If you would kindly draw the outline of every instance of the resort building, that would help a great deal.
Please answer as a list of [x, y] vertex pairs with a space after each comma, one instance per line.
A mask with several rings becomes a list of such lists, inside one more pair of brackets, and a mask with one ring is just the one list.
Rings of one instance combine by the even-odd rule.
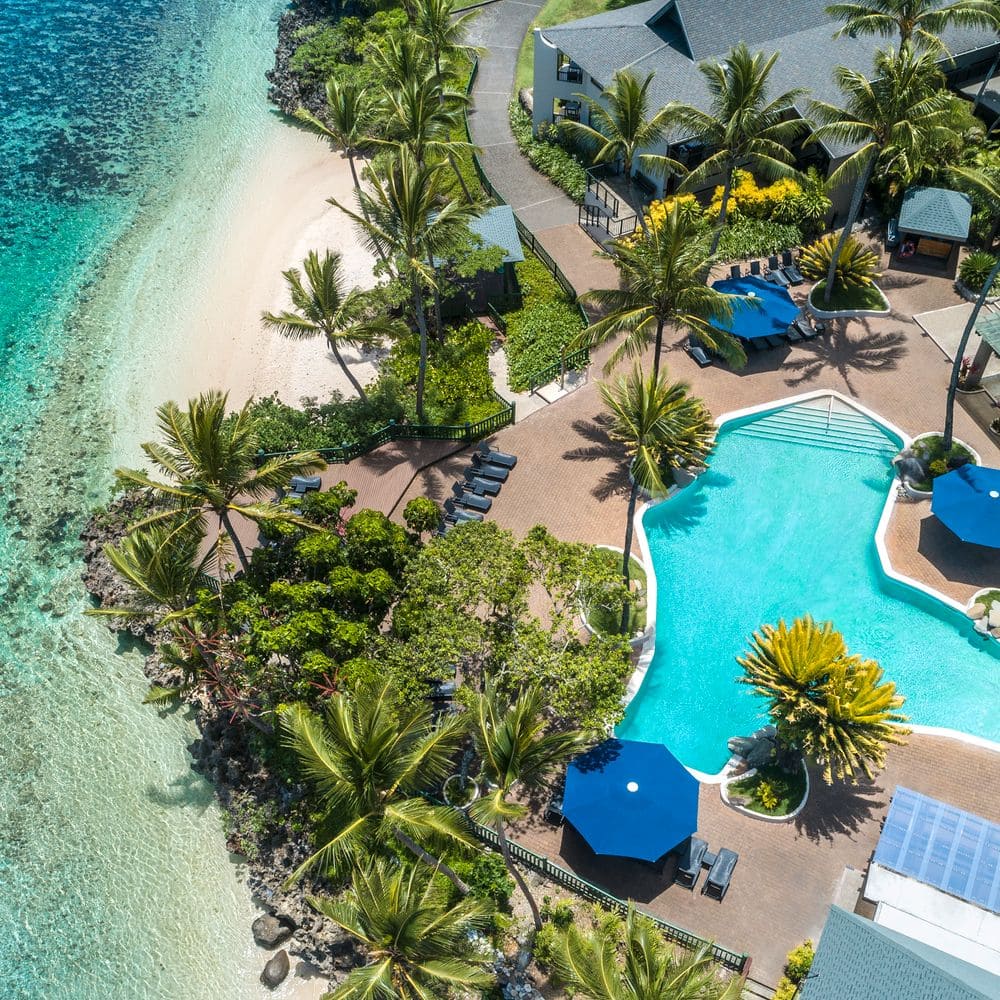
[[[709, 110], [709, 94], [698, 64], [704, 60], [723, 60], [729, 50], [743, 40], [751, 50], [781, 53], [770, 78], [773, 95], [801, 87], [808, 93], [788, 111], [790, 115], [805, 115], [810, 97], [836, 103], [840, 97], [832, 73], [839, 65], [870, 74], [875, 50], [891, 43], [885, 38], [833, 36], [841, 24], [826, 13], [827, 0], [797, 0], [793, 3], [764, 0], [651, 0], [534, 32], [533, 127], [566, 119], [586, 120], [587, 107], [579, 95], [597, 99], [619, 69], [628, 69], [640, 77], [654, 73], [650, 94], [653, 108], [676, 100]], [[999, 46], [996, 33], [952, 27], [941, 36], [953, 59], [942, 58], [941, 69], [955, 88], [989, 72]], [[815, 165], [828, 176], [846, 151], [814, 144], [796, 151], [799, 166]], [[673, 135], [667, 147], [649, 152], [664, 152], [693, 167], [704, 154], [690, 136]], [[638, 175], [639, 186], [652, 196], [664, 192], [664, 180]], [[835, 211], [847, 207], [835, 198]]]

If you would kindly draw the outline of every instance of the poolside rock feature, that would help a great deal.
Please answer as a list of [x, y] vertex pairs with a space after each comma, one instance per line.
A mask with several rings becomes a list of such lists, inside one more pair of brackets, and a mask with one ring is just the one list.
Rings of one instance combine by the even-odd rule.
[[974, 621], [983, 618], [986, 614], [986, 606], [980, 602], [976, 602], [965, 610], [966, 617]]
[[892, 458], [892, 463], [896, 469], [897, 474], [901, 482], [922, 483], [926, 481], [929, 473], [929, 466], [923, 458], [915, 454], [909, 449], [905, 449]]
[[776, 727], [769, 725], [758, 730], [748, 737], [732, 737], [727, 742], [727, 747], [733, 755], [743, 761], [745, 765], [740, 770], [754, 769], [770, 765], [776, 765], [788, 771], [798, 763], [798, 755], [784, 747], [778, 739]]
[[294, 929], [294, 924], [288, 917], [279, 917], [269, 914], [263, 914], [252, 922], [251, 929], [256, 942], [261, 948], [272, 949], [283, 943], [291, 937]]
[[991, 608], [987, 617], [988, 623], [991, 629], [996, 628], [1000, 628], [1000, 603], [995, 603]]
[[978, 634], [987, 635], [989, 632], [989, 624], [985, 618], [981, 618], [973, 622], [974, 629]]
[[290, 969], [290, 963], [287, 951], [282, 949], [266, 963], [259, 980], [270, 989], [274, 989], [282, 983], [287, 976]]

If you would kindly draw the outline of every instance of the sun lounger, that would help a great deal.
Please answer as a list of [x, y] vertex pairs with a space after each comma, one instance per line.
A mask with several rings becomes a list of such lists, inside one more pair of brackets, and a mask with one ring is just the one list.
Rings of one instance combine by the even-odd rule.
[[318, 491], [321, 487], [321, 476], [292, 476], [288, 492], [302, 494], [308, 491]]
[[731, 265], [730, 272], [730, 276], [732, 280], [736, 280], [742, 278], [742, 272], [740, 264]]
[[518, 459], [514, 455], [491, 449], [484, 441], [478, 446], [478, 451], [487, 463], [510, 469], [516, 465]]
[[813, 339], [819, 335], [819, 331], [814, 328], [807, 319], [803, 317], [799, 317], [794, 321], [793, 325], [806, 341]]
[[772, 255], [768, 261], [768, 267], [767, 280], [782, 287], [786, 287], [790, 285], [790, 279], [782, 270], [776, 255]]
[[468, 469], [464, 471], [465, 487], [466, 490], [489, 496], [498, 496], [502, 484], [493, 480], [488, 480], [476, 475], [475, 469]]
[[739, 857], [736, 852], [724, 848], [719, 850], [715, 861], [709, 871], [701, 890], [702, 894], [708, 895], [722, 901], [729, 887], [733, 872]]
[[473, 521], [483, 521], [483, 514], [468, 510], [464, 510], [456, 506], [453, 500], [449, 498], [444, 503], [444, 508], [446, 512], [445, 519], [447, 523], [449, 520], [452, 524]]
[[803, 336], [796, 328], [794, 324], [789, 326], [784, 335], [785, 339], [791, 343], [799, 343], [803, 341]]
[[691, 358], [702, 368], [710, 367], [713, 363], [712, 360], [707, 354], [701, 345], [696, 343], [692, 344], [688, 344], [685, 349]]
[[697, 883], [702, 867], [702, 860], [708, 849], [708, 843], [696, 837], [690, 837], [682, 846], [675, 875], [676, 883], [693, 890]]
[[762, 273], [761, 270], [761, 265], [759, 260], [754, 260], [750, 262], [749, 269], [749, 275], [760, 277]]
[[748, 345], [757, 351], [764, 351], [768, 349], [769, 345], [765, 343], [763, 338], [753, 338], [751, 339], [742, 341], [744, 345]]
[[778, 348], [784, 346], [783, 340], [776, 336], [768, 336], [761, 338], [772, 348]]
[[462, 484], [456, 483], [453, 486], [453, 492], [455, 495], [455, 503], [479, 512], [486, 513], [491, 509], [492, 502], [489, 498], [472, 493], [465, 492], [462, 488]]
[[795, 264], [792, 252], [789, 250], [784, 250], [782, 256], [782, 269], [792, 285], [795, 286], [802, 284], [805, 280], [802, 274]]
[[563, 800], [560, 798], [553, 798], [548, 804], [545, 810], [544, 816], [545, 820], [553, 825], [558, 826], [562, 823], [564, 818], [563, 809]]
[[509, 470], [498, 465], [486, 462], [477, 452], [472, 455], [473, 468], [476, 474], [481, 477], [494, 480], [501, 482], [506, 482], [509, 474]]

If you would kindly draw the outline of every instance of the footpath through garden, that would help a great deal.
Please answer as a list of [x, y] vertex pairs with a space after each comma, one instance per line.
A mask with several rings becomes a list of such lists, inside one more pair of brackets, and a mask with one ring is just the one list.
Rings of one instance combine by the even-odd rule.
[[508, 105], [512, 98], [518, 53], [526, 32], [543, 4], [540, 0], [497, 0], [481, 9], [470, 25], [469, 41], [483, 49], [468, 116], [471, 138], [480, 151], [480, 163], [490, 182], [558, 265], [577, 292], [617, 286], [617, 273], [610, 261], [595, 256], [596, 245], [578, 225], [578, 207], [570, 198], [530, 165], [517, 146], [510, 128]]

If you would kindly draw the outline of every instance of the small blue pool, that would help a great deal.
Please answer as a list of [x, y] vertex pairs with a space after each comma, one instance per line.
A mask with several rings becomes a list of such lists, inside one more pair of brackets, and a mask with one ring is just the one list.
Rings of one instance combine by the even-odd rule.
[[748, 276], [737, 279], [715, 281], [711, 287], [725, 294], [754, 297], [760, 301], [761, 309], [738, 303], [731, 319], [712, 318], [712, 325], [743, 339], [749, 340], [784, 334], [798, 315], [800, 310], [786, 289], [758, 277]]
[[977, 636], [961, 612], [884, 576], [875, 548], [874, 532], [892, 482], [890, 459], [900, 445], [882, 426], [842, 404], [829, 413], [826, 399], [790, 406], [724, 425], [708, 472], [678, 495], [650, 509], [643, 517], [657, 583], [656, 652], [643, 683], [616, 732], [621, 738], [662, 742], [688, 767], [715, 774], [728, 759], [727, 738], [750, 732], [764, 721], [765, 703], [735, 680], [742, 673], [734, 658], [746, 650], [750, 635], [762, 625], [811, 613], [817, 620], [830, 620], [845, 636], [849, 650], [878, 660], [906, 700], [904, 711], [913, 723], [949, 728], [1000, 742], [1000, 713], [996, 710], [1000, 679], [1000, 644]]

